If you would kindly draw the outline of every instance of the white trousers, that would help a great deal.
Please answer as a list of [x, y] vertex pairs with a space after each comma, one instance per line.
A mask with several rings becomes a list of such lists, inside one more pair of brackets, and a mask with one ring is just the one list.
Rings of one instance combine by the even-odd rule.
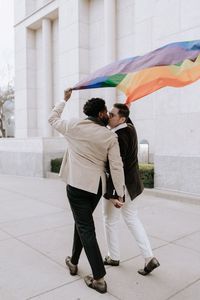
[[108, 255], [114, 260], [120, 260], [119, 236], [119, 230], [120, 214], [123, 218], [131, 233], [135, 239], [143, 257], [145, 258], [152, 257], [153, 255], [150, 243], [142, 223], [141, 222], [138, 215], [135, 205], [133, 200], [132, 202], [129, 195], [126, 189], [125, 202], [122, 208], [115, 208], [111, 201], [107, 200], [108, 199], [103, 198], [103, 211], [106, 237], [108, 249]]

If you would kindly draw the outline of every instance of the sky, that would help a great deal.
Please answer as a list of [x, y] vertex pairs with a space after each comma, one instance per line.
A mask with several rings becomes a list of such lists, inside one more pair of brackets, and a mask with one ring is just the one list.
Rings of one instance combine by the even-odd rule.
[[13, 29], [14, 23], [14, 0], [0, 0], [0, 87], [5, 85], [13, 78], [14, 74], [14, 27]]

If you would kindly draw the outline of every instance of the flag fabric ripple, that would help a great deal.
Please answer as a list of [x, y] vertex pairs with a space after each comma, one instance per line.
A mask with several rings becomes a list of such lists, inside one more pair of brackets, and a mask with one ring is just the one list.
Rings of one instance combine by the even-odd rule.
[[167, 86], [180, 87], [193, 83], [200, 78], [200, 40], [193, 41], [188, 41], [171, 43], [146, 54], [141, 56], [132, 57], [117, 61], [106, 66], [100, 69], [88, 76], [77, 84], [71, 89], [75, 90], [108, 87], [115, 87], [124, 92], [127, 98], [125, 103], [129, 103], [145, 96], [157, 90]]

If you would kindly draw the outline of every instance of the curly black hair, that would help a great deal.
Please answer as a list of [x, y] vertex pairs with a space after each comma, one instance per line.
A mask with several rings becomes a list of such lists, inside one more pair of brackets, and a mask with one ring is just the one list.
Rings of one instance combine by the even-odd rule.
[[99, 112], [105, 111], [107, 109], [105, 103], [105, 101], [101, 98], [90, 98], [85, 104], [83, 108], [83, 111], [87, 116], [98, 117]]

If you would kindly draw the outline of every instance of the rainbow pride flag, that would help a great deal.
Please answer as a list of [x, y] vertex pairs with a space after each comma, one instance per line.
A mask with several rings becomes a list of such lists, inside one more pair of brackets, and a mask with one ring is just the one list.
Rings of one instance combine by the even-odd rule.
[[98, 70], [81, 81], [72, 88], [74, 90], [109, 87], [115, 87], [125, 93], [127, 98], [125, 103], [129, 103], [152, 93], [157, 90], [167, 86], [180, 87], [193, 83], [200, 78], [200, 40], [193, 41], [175, 42], [164, 46], [146, 54], [146, 55], [127, 58], [110, 64]]

